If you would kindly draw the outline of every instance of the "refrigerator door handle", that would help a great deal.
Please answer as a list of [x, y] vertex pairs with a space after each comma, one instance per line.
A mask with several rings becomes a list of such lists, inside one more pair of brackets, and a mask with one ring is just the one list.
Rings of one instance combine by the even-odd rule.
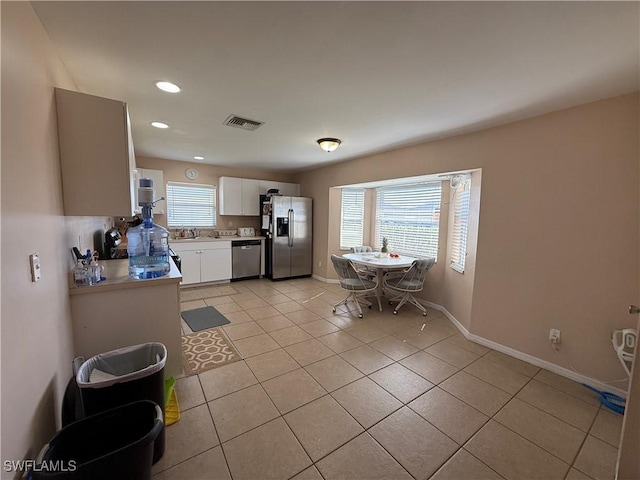
[[294, 238], [293, 235], [294, 229], [293, 227], [294, 213], [293, 209], [289, 209], [288, 214], [289, 230], [288, 243], [289, 247], [293, 247], [293, 242]]

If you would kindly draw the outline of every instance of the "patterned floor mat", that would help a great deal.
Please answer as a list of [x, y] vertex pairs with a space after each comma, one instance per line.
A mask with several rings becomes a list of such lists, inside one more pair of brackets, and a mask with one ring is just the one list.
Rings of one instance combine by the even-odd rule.
[[183, 367], [186, 375], [190, 376], [240, 360], [241, 356], [236, 350], [221, 330], [214, 328], [187, 335], [182, 336], [183, 360]]

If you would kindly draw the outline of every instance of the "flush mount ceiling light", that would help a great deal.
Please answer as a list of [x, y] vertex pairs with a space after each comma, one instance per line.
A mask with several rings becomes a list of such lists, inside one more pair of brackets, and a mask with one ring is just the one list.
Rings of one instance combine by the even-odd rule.
[[196, 160], [204, 160], [204, 157], [202, 156], [194, 156], [193, 159]]
[[181, 91], [180, 87], [170, 82], [162, 81], [157, 81], [159, 82], [155, 82], [155, 86], [159, 89], [166, 92], [171, 93], [177, 93]]
[[317, 142], [321, 148], [327, 152], [331, 152], [337, 149], [340, 144], [341, 144], [341, 140], [340, 140], [336, 138], [322, 138], [318, 140], [317, 141]]
[[169, 125], [165, 123], [161, 122], [153, 121], [155, 122], [151, 122], [151, 125], [156, 128], [162, 129], [166, 129], [169, 128]]

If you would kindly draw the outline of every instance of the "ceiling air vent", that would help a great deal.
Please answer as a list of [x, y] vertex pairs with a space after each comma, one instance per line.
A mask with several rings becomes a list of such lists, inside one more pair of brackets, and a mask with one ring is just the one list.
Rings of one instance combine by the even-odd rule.
[[265, 123], [261, 122], [244, 118], [235, 115], [231, 115], [222, 123], [229, 126], [243, 129], [253, 131]]

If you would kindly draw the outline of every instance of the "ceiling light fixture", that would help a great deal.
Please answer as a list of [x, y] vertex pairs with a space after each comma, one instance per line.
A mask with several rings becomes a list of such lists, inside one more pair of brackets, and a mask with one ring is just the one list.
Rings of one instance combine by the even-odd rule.
[[169, 125], [165, 123], [161, 122], [153, 121], [155, 122], [151, 122], [151, 125], [156, 128], [162, 129], [166, 129], [169, 128]]
[[171, 93], [177, 93], [181, 91], [180, 87], [170, 82], [162, 81], [157, 81], [159, 82], [155, 82], [155, 86], [159, 89], [166, 92]]
[[204, 160], [204, 157], [202, 156], [194, 156], [193, 159], [196, 160]]
[[340, 140], [336, 138], [322, 138], [318, 140], [317, 141], [317, 142], [321, 148], [327, 152], [331, 152], [337, 149], [341, 143], [341, 140]]

